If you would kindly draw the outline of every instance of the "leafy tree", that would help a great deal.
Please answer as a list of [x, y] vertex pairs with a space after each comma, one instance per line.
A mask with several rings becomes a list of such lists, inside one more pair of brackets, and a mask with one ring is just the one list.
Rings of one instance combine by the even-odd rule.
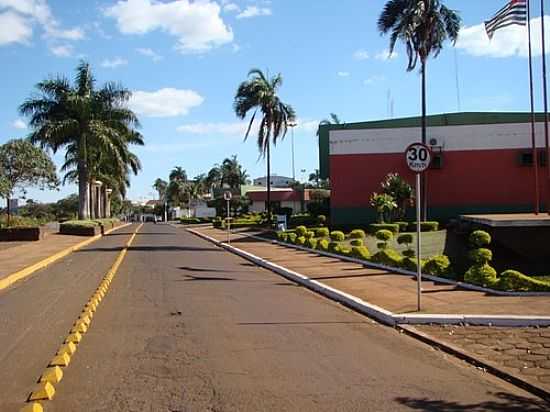
[[157, 192], [161, 201], [164, 201], [165, 199], [168, 184], [169, 183], [164, 180], [160, 178], [157, 178], [154, 183], [153, 187]]
[[242, 185], [246, 184], [246, 182], [249, 176], [248, 176], [247, 172], [238, 161], [236, 154], [230, 158], [226, 158], [222, 163], [220, 167], [221, 181], [222, 186], [227, 185], [233, 189], [238, 189]]
[[390, 214], [398, 206], [393, 198], [393, 197], [387, 194], [379, 194], [375, 192], [371, 197], [370, 201], [370, 205], [375, 209], [378, 215], [378, 222], [383, 223], [387, 220]]
[[79, 219], [88, 219], [90, 212], [90, 199], [89, 184], [92, 178], [98, 178], [103, 168], [112, 173], [113, 169], [117, 169], [117, 176], [111, 176], [119, 182], [126, 182], [128, 167], [135, 169], [137, 158], [127, 150], [129, 144], [143, 145], [142, 135], [135, 130], [140, 126], [136, 116], [127, 106], [131, 93], [126, 89], [112, 82], [106, 84], [99, 90], [95, 88], [95, 81], [88, 63], [82, 60], [76, 70], [75, 80], [73, 85], [63, 76], [45, 80], [35, 85], [39, 95], [33, 95], [21, 105], [19, 109], [22, 115], [29, 116], [32, 129], [30, 137], [31, 141], [52, 149], [54, 153], [62, 148], [66, 148], [66, 162], [63, 169], [71, 172], [66, 178], [78, 180], [79, 190]]
[[174, 181], [187, 182], [187, 174], [185, 170], [181, 167], [177, 166], [179, 167], [172, 168], [174, 169], [170, 172], [169, 179], [170, 181]]
[[257, 134], [257, 143], [260, 155], [267, 159], [267, 210], [269, 218], [271, 224], [271, 158], [270, 151], [272, 142], [275, 146], [277, 141], [285, 137], [290, 123], [294, 122], [296, 118], [294, 109], [289, 105], [282, 102], [277, 93], [283, 82], [281, 74], [269, 78], [260, 69], [252, 69], [248, 75], [248, 79], [239, 85], [234, 101], [234, 109], [238, 118], [245, 119], [249, 112], [253, 111], [245, 136], [245, 140], [249, 137], [256, 115], [260, 112], [261, 118]]
[[[420, 69], [422, 81], [422, 120], [421, 125], [422, 141], [425, 145], [427, 140], [426, 107], [426, 70], [427, 62], [430, 56], [437, 57], [443, 48], [444, 41], [449, 40], [455, 43], [458, 37], [461, 25], [461, 19], [457, 12], [446, 7], [441, 0], [390, 0], [386, 4], [378, 20], [378, 29], [383, 34], [390, 34], [390, 41], [389, 52], [393, 53], [397, 41], [401, 40], [405, 45], [408, 58], [407, 72], [415, 69], [420, 59]], [[427, 206], [427, 188], [425, 179], [423, 179], [423, 191], [425, 202], [423, 209], [424, 218], [426, 218]]]
[[397, 173], [391, 173], [386, 176], [381, 185], [383, 193], [391, 196], [395, 201], [397, 205], [395, 218], [400, 219], [404, 218], [408, 207], [412, 205], [413, 199], [413, 187]]
[[[337, 125], [342, 124], [342, 123], [339, 117], [334, 113], [330, 113], [329, 119], [323, 119], [319, 124], [319, 126], [330, 125]], [[317, 136], [319, 136], [320, 130], [319, 128], [317, 131]]]
[[57, 219], [61, 221], [64, 220], [71, 220], [78, 216], [79, 202], [79, 198], [77, 194], [71, 194], [65, 198], [61, 199], [55, 203], [54, 208], [54, 212]]
[[47, 153], [36, 147], [26, 140], [19, 139], [9, 141], [0, 147], [0, 175], [3, 176], [3, 186], [2, 197], [6, 198], [8, 206], [7, 210], [8, 214], [8, 227], [10, 223], [10, 200], [16, 191], [20, 191], [24, 195], [28, 187], [37, 187], [42, 190], [47, 189], [57, 189], [59, 182], [56, 173], [56, 169], [55, 165]]

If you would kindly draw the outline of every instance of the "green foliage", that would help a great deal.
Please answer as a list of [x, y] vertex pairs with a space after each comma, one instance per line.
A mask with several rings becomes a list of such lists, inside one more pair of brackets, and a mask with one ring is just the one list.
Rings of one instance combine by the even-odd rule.
[[299, 246], [304, 246], [306, 242], [306, 238], [304, 236], [301, 236], [297, 237], [295, 244]]
[[306, 241], [306, 247], [313, 249], [316, 249], [318, 244], [318, 240], [314, 238], [308, 238]]
[[287, 233], [285, 231], [281, 231], [276, 233], [277, 239], [280, 241], [285, 241], [287, 236]]
[[393, 238], [393, 234], [391, 231], [384, 229], [380, 230], [378, 230], [375, 235], [378, 240], [385, 242], [391, 241]]
[[7, 216], [5, 213], [0, 216], [0, 228], [28, 228], [40, 226], [42, 223], [47, 223], [31, 217], [13, 216], [10, 217], [10, 223], [8, 227]]
[[343, 232], [339, 231], [334, 231], [330, 233], [330, 238], [335, 242], [340, 242], [345, 240], [345, 235]]
[[387, 194], [394, 200], [396, 205], [395, 212], [395, 218], [402, 219], [406, 214], [407, 208], [413, 204], [413, 189], [411, 185], [397, 173], [389, 173], [381, 184], [383, 193]]
[[406, 232], [408, 229], [410, 224], [408, 223], [410, 222], [400, 221], [399, 222], [395, 222], [393, 223], [399, 226], [399, 232]]
[[447, 278], [452, 278], [453, 276], [451, 267], [451, 263], [448, 257], [444, 255], [438, 255], [430, 258], [426, 261], [423, 269], [425, 273], [430, 275]]
[[385, 193], [381, 194], [373, 193], [370, 199], [370, 205], [374, 208], [378, 215], [378, 223], [383, 223], [390, 219], [390, 215], [393, 210], [397, 208], [397, 204], [392, 196]]
[[[425, 222], [420, 222], [420, 226], [421, 232], [429, 232], [438, 231], [439, 229], [439, 222], [433, 221], [427, 221]], [[409, 231], [414, 232], [416, 232], [417, 228], [417, 222], [411, 222], [409, 226]]]
[[364, 246], [364, 241], [361, 239], [354, 239], [349, 243], [353, 246], [358, 247]]
[[373, 255], [371, 259], [372, 262], [380, 264], [391, 267], [400, 267], [403, 259], [398, 252], [393, 249], [387, 248], [380, 251]]
[[479, 230], [475, 230], [477, 231], [472, 232], [469, 237], [469, 242], [473, 247], [482, 248], [483, 248], [490, 245], [492, 241], [490, 234], [485, 231]]
[[325, 215], [318, 215], [317, 218], [317, 222], [319, 226], [323, 226], [326, 225], [327, 219]]
[[318, 244], [317, 248], [320, 250], [327, 252], [329, 251], [329, 242], [327, 239], [323, 239], [319, 241]]
[[306, 239], [310, 239], [315, 237], [315, 232], [313, 231], [308, 231], [305, 235]]
[[405, 233], [398, 236], [397, 241], [398, 244], [401, 245], [407, 245], [407, 246], [411, 245], [414, 241], [414, 237], [413, 235], [409, 233]]
[[379, 250], [383, 250], [388, 248], [388, 246], [387, 242], [377, 242], [377, 247]]
[[330, 233], [328, 228], [320, 228], [316, 230], [316, 236], [320, 238], [324, 238], [329, 237]]
[[367, 260], [369, 260], [371, 256], [370, 252], [366, 246], [355, 246], [353, 247], [352, 248], [352, 256], [358, 259]]
[[352, 250], [351, 248], [341, 247], [339, 253], [344, 256], [349, 257], [353, 256], [352, 255]]
[[381, 230], [388, 230], [395, 234], [399, 233], [399, 225], [397, 224], [370, 224], [368, 227], [369, 233], [374, 234], [378, 231]]
[[289, 233], [287, 239], [288, 242], [294, 244], [296, 243], [297, 238], [297, 234], [295, 233]]
[[520, 272], [512, 270], [507, 270], [500, 275], [498, 282], [498, 288], [503, 290], [510, 291], [546, 292], [550, 292], [550, 282], [535, 279], [531, 277], [527, 276]]
[[405, 256], [402, 260], [401, 264], [401, 268], [413, 272], [417, 272], [417, 259], [412, 257], [409, 257]]
[[469, 283], [485, 287], [494, 287], [497, 282], [497, 273], [495, 269], [487, 264], [482, 265], [474, 265], [466, 272], [464, 276], [464, 280]]
[[416, 255], [416, 251], [413, 249], [407, 249], [402, 252], [403, 256], [405, 256], [407, 258], [414, 258]]
[[299, 236], [305, 236], [308, 231], [306, 226], [301, 225], [301, 226], [296, 227], [296, 234]]
[[289, 222], [289, 227], [304, 226], [308, 227], [315, 226], [317, 223], [317, 219], [313, 216], [309, 214], [303, 214], [299, 215], [296, 215], [292, 216]]
[[493, 257], [491, 250], [484, 248], [478, 248], [480, 249], [475, 249], [470, 251], [468, 256], [471, 261], [475, 264], [479, 265], [483, 265], [487, 264], [492, 261]]
[[352, 239], [364, 239], [366, 236], [365, 232], [363, 230], [359, 229], [354, 229], [356, 230], [352, 230], [349, 236]]
[[100, 221], [94, 220], [76, 220], [72, 221], [68, 221], [61, 224], [60, 227], [73, 228], [84, 228], [97, 227], [101, 225]]

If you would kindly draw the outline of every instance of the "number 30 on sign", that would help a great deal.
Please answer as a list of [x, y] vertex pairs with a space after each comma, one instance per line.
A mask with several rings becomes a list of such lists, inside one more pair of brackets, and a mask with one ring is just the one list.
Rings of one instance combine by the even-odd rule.
[[421, 173], [428, 169], [431, 163], [432, 158], [432, 154], [430, 149], [427, 145], [420, 143], [412, 143], [406, 150], [406, 161], [408, 166], [413, 172], [417, 173]]

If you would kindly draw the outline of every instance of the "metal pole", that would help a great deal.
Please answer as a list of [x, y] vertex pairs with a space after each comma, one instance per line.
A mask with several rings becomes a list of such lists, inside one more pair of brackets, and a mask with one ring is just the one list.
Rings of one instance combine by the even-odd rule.
[[421, 309], [421, 295], [422, 291], [421, 286], [422, 282], [421, 263], [421, 177], [420, 173], [416, 173], [416, 203], [417, 225], [417, 309], [420, 313]]
[[291, 126], [292, 132], [291, 136], [292, 152], [292, 175], [293, 181], [296, 181], [295, 168], [295, 157], [294, 138], [294, 130], [295, 124], [292, 124]]
[[227, 220], [228, 238], [228, 244], [230, 244], [230, 233], [231, 235], [230, 228], [230, 200], [227, 200]]
[[536, 140], [535, 121], [534, 91], [533, 80], [532, 53], [531, 28], [531, 23], [530, 0], [527, 0], [527, 13], [528, 35], [529, 65], [530, 98], [531, 120], [531, 130], [532, 150], [534, 173], [534, 181], [535, 189], [534, 193], [535, 197], [534, 208], [534, 212], [537, 216], [540, 211], [540, 195], [538, 161], [538, 157]]
[[541, 0], [541, 8], [542, 30], [542, 55], [543, 85], [544, 107], [544, 124], [545, 136], [546, 158], [546, 164], [548, 173], [547, 186], [547, 200], [546, 209], [550, 214], [550, 155], [549, 132], [548, 106], [547, 85], [546, 55], [545, 28], [545, 23], [544, 0]]

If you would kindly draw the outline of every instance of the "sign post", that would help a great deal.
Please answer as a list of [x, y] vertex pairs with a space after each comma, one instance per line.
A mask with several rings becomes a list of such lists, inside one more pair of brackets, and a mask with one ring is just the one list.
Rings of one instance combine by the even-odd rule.
[[416, 205], [417, 237], [417, 304], [417, 311], [421, 310], [422, 281], [421, 254], [421, 189], [420, 191], [421, 174], [429, 168], [432, 158], [432, 154], [430, 149], [427, 145], [420, 143], [413, 143], [407, 148], [405, 153], [407, 165], [416, 175]]
[[224, 200], [226, 200], [227, 204], [227, 226], [228, 234], [227, 232], [228, 238], [228, 244], [230, 244], [230, 233], [231, 235], [230, 228], [230, 202], [232, 198], [232, 193], [229, 191], [225, 191], [224, 194]]

